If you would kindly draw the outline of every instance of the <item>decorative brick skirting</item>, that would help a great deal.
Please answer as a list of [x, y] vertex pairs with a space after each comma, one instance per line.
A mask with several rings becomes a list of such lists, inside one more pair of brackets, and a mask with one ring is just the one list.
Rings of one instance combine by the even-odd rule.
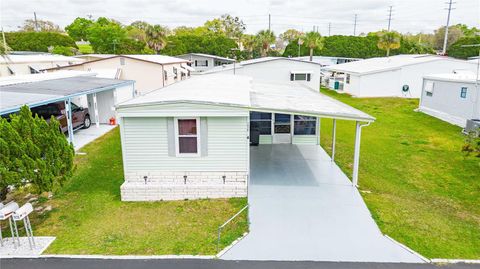
[[134, 172], [126, 173], [125, 181], [121, 187], [121, 195], [122, 201], [145, 201], [174, 200], [212, 198], [247, 197], [247, 172], [243, 171], [237, 172], [194, 172], [162, 171], [160, 172]]

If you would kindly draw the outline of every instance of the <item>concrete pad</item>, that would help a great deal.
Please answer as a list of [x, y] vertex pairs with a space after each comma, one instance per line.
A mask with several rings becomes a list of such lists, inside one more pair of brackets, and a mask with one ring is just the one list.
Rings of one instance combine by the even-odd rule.
[[74, 147], [75, 151], [79, 150], [79, 149], [103, 135], [111, 130], [117, 126], [115, 125], [111, 125], [101, 124], [97, 128], [95, 124], [93, 124], [87, 129], [80, 129], [74, 132]]
[[321, 261], [378, 262], [398, 262], [421, 263], [422, 259], [384, 236], [378, 228], [357, 189], [352, 186], [351, 182], [320, 146], [304, 145], [261, 145], [251, 148], [251, 175], [249, 187], [250, 219], [251, 223], [250, 232], [245, 238], [221, 257], [222, 259], [245, 260], [298, 260]]
[[55, 237], [34, 236], [35, 243], [35, 247], [31, 250], [27, 237], [20, 237], [20, 247], [17, 242], [17, 248], [14, 248], [13, 243], [11, 237], [4, 238], [3, 245], [4, 246], [0, 246], [0, 258], [23, 257], [28, 257], [37, 256], [43, 253], [43, 251], [47, 249], [50, 244], [55, 240]]

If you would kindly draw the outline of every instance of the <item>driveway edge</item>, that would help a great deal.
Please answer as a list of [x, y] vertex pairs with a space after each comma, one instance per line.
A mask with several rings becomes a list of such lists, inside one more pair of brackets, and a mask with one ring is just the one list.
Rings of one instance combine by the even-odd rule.
[[411, 253], [415, 255], [425, 262], [427, 263], [431, 263], [433, 262], [429, 259], [423, 256], [417, 252], [413, 250], [405, 245], [397, 241], [386, 234], [383, 235], [394, 243], [403, 248]]

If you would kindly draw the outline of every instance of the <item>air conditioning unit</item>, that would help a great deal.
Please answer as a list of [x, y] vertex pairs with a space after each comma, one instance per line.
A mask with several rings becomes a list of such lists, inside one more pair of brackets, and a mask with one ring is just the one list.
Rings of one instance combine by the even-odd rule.
[[464, 130], [465, 133], [476, 132], [478, 136], [479, 134], [480, 136], [480, 119], [469, 119], [471, 120], [467, 120], [465, 129]]

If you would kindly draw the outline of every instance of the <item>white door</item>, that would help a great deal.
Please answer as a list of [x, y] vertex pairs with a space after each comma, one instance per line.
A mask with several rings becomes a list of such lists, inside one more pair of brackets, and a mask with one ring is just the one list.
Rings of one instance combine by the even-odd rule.
[[274, 113], [274, 117], [273, 140], [273, 144], [277, 144], [290, 143], [292, 142], [291, 129], [292, 122], [291, 121], [291, 115], [287, 114]]

